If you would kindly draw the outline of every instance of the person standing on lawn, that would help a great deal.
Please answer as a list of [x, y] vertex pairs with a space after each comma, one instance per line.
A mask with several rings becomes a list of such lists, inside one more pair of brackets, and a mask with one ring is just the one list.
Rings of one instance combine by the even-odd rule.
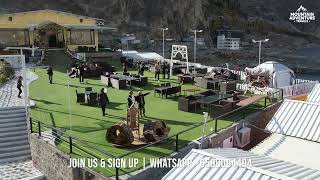
[[99, 103], [102, 110], [102, 115], [105, 116], [106, 114], [105, 112], [107, 104], [109, 104], [109, 100], [107, 95], [104, 91], [104, 88], [102, 88], [98, 96], [99, 98]]
[[53, 70], [51, 66], [49, 66], [47, 70], [47, 72], [49, 79], [49, 83], [52, 84], [53, 82]]
[[149, 94], [151, 93], [149, 92], [144, 94], [140, 91], [138, 94], [138, 96], [135, 96], [135, 100], [137, 101], [139, 110], [140, 111], [140, 115], [142, 118], [142, 115], [146, 117], [145, 112], [145, 98], [143, 98]]
[[135, 101], [135, 97], [133, 95], [133, 91], [131, 91], [130, 90], [129, 95], [127, 99], [127, 101], [128, 109], [129, 109], [134, 106]]
[[159, 82], [160, 71], [161, 67], [160, 68], [160, 63], [158, 60], [155, 66], [155, 80], [156, 78]]
[[19, 76], [17, 82], [17, 89], [19, 90], [18, 97], [19, 98], [21, 98], [22, 89], [21, 88], [23, 87], [22, 82], [23, 79], [22, 76]]
[[162, 65], [161, 70], [162, 68], [163, 79], [165, 79], [166, 73], [166, 63], [165, 61]]
[[84, 82], [84, 65], [82, 64], [80, 64], [78, 68], [78, 71], [79, 75], [78, 73], [79, 77], [79, 82], [82, 83]]

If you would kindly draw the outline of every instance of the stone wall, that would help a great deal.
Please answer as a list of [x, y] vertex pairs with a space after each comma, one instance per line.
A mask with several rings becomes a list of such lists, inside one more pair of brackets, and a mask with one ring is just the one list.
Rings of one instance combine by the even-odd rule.
[[65, 154], [59, 150], [54, 146], [48, 142], [41, 138], [36, 134], [30, 134], [30, 142], [32, 159], [35, 167], [39, 170], [44, 174], [46, 179], [51, 180], [104, 180], [108, 179], [104, 177], [87, 168], [70, 168], [69, 163], [70, 157]]

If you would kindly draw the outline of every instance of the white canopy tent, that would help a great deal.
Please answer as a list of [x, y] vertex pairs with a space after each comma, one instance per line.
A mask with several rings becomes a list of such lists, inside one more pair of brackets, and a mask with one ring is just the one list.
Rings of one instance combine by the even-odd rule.
[[294, 71], [292, 70], [286, 66], [277, 62], [272, 61], [268, 61], [268, 62], [263, 63], [254, 68], [246, 68], [245, 71], [248, 75], [257, 76], [269, 76], [270, 78], [270, 82], [269, 87], [278, 88], [293, 85], [295, 82], [295, 78]]
[[135, 61], [141, 61], [158, 60], [163, 60], [163, 57], [160, 55], [154, 52], [145, 52], [129, 51], [122, 51], [122, 56], [126, 57], [130, 59], [133, 59]]

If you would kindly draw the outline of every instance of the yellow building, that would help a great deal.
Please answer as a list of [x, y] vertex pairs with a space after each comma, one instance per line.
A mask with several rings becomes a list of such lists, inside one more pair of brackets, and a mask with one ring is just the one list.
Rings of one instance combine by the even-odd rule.
[[104, 27], [104, 20], [64, 12], [52, 10], [37, 10], [39, 11], [34, 11], [5, 14], [0, 14], [0, 46], [34, 46], [42, 48], [68, 48], [72, 50], [76, 50], [80, 47], [87, 47], [93, 49], [98, 50], [98, 44], [99, 40], [98, 31], [102, 29], [113, 29], [111, 28]]

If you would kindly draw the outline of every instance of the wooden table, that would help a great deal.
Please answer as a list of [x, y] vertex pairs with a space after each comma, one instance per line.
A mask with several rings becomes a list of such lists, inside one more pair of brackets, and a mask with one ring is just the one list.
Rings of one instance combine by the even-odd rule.
[[181, 90], [185, 93], [183, 94], [186, 95], [188, 91], [189, 92], [195, 94], [201, 90], [199, 89], [191, 88], [189, 89], [185, 89]]
[[235, 105], [239, 106], [244, 107], [252, 104], [266, 97], [267, 96], [258, 95], [254, 95], [254, 96], [246, 98], [247, 99], [242, 100], [238, 103]]
[[207, 106], [208, 113], [210, 114], [210, 110], [209, 105], [211, 104], [219, 101], [225, 99], [232, 97], [233, 97], [233, 95], [227, 94], [224, 94], [220, 95], [215, 95], [203, 97], [200, 99], [196, 100], [196, 103], [200, 104], [202, 106]]
[[163, 96], [168, 89], [172, 87], [170, 86], [166, 86], [164, 87], [159, 87], [155, 88], [154, 92], [159, 94], [159, 96], [160, 94], [163, 99]]

